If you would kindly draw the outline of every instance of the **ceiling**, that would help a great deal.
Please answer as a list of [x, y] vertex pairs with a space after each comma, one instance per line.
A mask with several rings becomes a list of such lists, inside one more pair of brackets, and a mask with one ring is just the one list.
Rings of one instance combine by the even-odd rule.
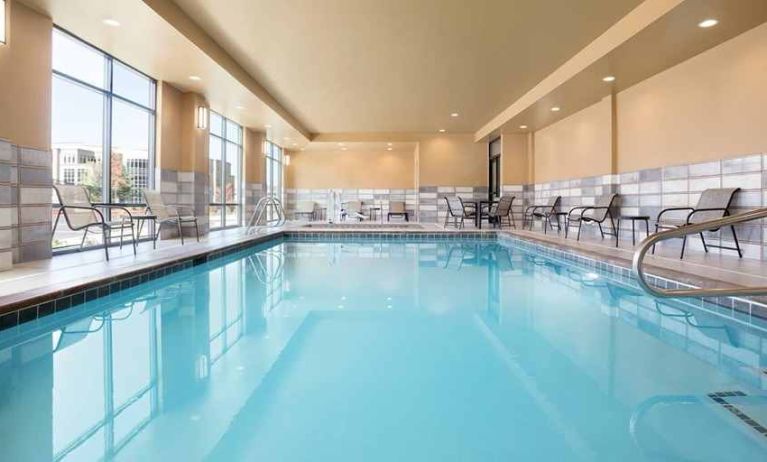
[[[340, 142], [367, 142], [354, 150], [376, 150], [387, 142], [400, 142], [409, 150], [420, 134], [435, 134], [442, 129], [450, 133], [473, 133], [476, 140], [485, 140], [498, 134], [537, 130], [739, 34], [767, 20], [767, 0], [477, 0], [283, 0], [19, 0], [52, 17], [54, 23], [159, 80], [167, 81], [181, 90], [202, 93], [215, 110], [245, 126], [266, 133], [268, 138], [288, 149], [331, 150]], [[698, 20], [715, 16], [721, 23], [710, 29], [697, 28]], [[119, 20], [121, 27], [109, 27], [102, 22], [107, 18]], [[601, 82], [603, 75], [616, 75], [614, 83]], [[563, 108], [557, 113], [549, 111], [554, 104]], [[190, 74], [202, 77], [200, 81], [189, 80]], [[579, 67], [570, 65], [581, 58]]]
[[[140, 0], [22, 0], [25, 4], [51, 17], [55, 24], [59, 26], [158, 80], [165, 81], [182, 90], [198, 92], [206, 97], [212, 109], [245, 126], [264, 132], [278, 144], [289, 146], [296, 142], [300, 146], [309, 142], [308, 137], [300, 127], [286, 120], [279, 112], [279, 106], [272, 107], [212, 58]], [[119, 21], [120, 27], [111, 27], [102, 23], [105, 18]], [[188, 78], [193, 75], [200, 77], [200, 81], [193, 81]]]
[[227, 0], [225, 7], [220, 0], [174, 0], [177, 5], [202, 27], [312, 133], [345, 132], [435, 132], [440, 128], [452, 132], [473, 132], [638, 5], [641, 0], [384, 0], [297, 0], [293, 1]]
[[[767, 0], [687, 0], [587, 67], [559, 86], [513, 116], [488, 138], [494, 137], [499, 133], [520, 133], [538, 130], [569, 116], [611, 94], [620, 92], [658, 73], [707, 50], [767, 21]], [[705, 29], [698, 27], [698, 23], [705, 18], [716, 18], [719, 22], [716, 26]], [[614, 82], [603, 82], [605, 76], [615, 76]], [[550, 111], [553, 106], [561, 107], [559, 112]]]
[[388, 142], [380, 141], [341, 141], [337, 142], [315, 141], [300, 150], [310, 152], [329, 152], [348, 151], [356, 153], [359, 152], [373, 152], [378, 153], [386, 151], [413, 153], [418, 143], [410, 141], [392, 141]]

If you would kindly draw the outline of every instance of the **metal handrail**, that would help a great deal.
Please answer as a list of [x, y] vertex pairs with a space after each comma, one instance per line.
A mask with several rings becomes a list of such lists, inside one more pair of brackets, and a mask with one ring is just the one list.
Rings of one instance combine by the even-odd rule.
[[[258, 230], [260, 226], [263, 227], [275, 227], [282, 226], [288, 220], [281, 202], [276, 196], [268, 195], [259, 200], [248, 222], [247, 233], [254, 229]], [[277, 218], [263, 220], [263, 225], [259, 225], [262, 221], [267, 210], [270, 206], [275, 212]]]
[[663, 298], [676, 297], [706, 297], [729, 296], [752, 296], [767, 295], [767, 287], [702, 288], [682, 289], [662, 289], [651, 285], [647, 282], [644, 270], [644, 258], [649, 249], [660, 241], [718, 229], [723, 227], [755, 220], [767, 217], [767, 207], [743, 213], [694, 224], [686, 224], [674, 229], [659, 232], [649, 236], [642, 241], [634, 254], [632, 266], [633, 274], [642, 288], [654, 296]]

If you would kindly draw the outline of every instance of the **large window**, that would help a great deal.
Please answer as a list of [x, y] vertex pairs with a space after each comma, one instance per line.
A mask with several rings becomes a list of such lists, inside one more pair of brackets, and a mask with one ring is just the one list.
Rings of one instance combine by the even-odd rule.
[[241, 166], [243, 153], [242, 140], [242, 127], [230, 120], [216, 113], [210, 112], [210, 121], [209, 176], [210, 182], [210, 225], [211, 229], [239, 226], [241, 221], [241, 208], [242, 186]]
[[[156, 81], [62, 30], [53, 29], [52, 124], [53, 172], [54, 183], [77, 184], [85, 186], [93, 203], [125, 204], [130, 211], [138, 213], [143, 211], [141, 190], [151, 186], [154, 167]], [[71, 232], [64, 223], [60, 223], [54, 236], [53, 247], [59, 249], [80, 244], [84, 232]], [[100, 236], [89, 233], [85, 244], [99, 244]], [[104, 209], [106, 215], [118, 220], [123, 211]], [[145, 227], [144, 233], [150, 233], [149, 227]]]
[[[274, 196], [283, 201], [283, 165], [284, 153], [282, 148], [271, 142], [267, 141], [264, 144], [264, 151], [266, 162], [265, 168], [266, 180], [266, 194]], [[271, 216], [275, 211], [270, 207], [268, 211], [270, 220], [276, 217]]]

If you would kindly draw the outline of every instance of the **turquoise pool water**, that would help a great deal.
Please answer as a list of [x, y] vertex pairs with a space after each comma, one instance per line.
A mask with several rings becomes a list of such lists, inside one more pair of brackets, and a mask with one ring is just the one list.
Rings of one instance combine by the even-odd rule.
[[767, 343], [763, 324], [727, 319], [704, 308], [673, 302], [658, 302], [599, 273], [541, 257], [494, 242], [280, 242], [213, 261], [44, 318], [50, 328], [41, 333], [30, 327], [0, 334], [0, 461], [70, 460], [351, 461], [638, 460], [767, 460], [767, 435], [759, 432], [767, 423]]

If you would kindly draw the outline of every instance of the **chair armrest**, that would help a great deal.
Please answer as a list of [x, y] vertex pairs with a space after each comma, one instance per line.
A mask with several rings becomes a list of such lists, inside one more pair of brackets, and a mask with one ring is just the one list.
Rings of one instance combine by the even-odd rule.
[[568, 219], [572, 216], [575, 211], [581, 210], [581, 215], [587, 210], [593, 207], [585, 206], [579, 206], [571, 208], [567, 215]]
[[132, 213], [123, 205], [116, 204], [98, 203], [94, 203], [92, 204], [96, 207], [101, 207], [113, 209], [120, 209], [124, 211], [128, 216], [130, 222], [134, 221], [133, 220]]
[[691, 219], [693, 215], [697, 213], [702, 212], [720, 211], [724, 213], [726, 215], [728, 211], [728, 207], [723, 207], [721, 208], [707, 208], [693, 209], [687, 216], [686, 222], [689, 224]]
[[692, 207], [674, 207], [661, 210], [656, 219], [659, 222], [661, 218], [665, 213], [675, 211], [684, 211], [686, 210], [691, 211], [696, 210]]
[[106, 223], [106, 221], [102, 212], [95, 207], [83, 206], [75, 206], [71, 205], [67, 206], [63, 205], [60, 205], [60, 209], [64, 210], [69, 209], [88, 210], [96, 213], [100, 219], [102, 224]]

